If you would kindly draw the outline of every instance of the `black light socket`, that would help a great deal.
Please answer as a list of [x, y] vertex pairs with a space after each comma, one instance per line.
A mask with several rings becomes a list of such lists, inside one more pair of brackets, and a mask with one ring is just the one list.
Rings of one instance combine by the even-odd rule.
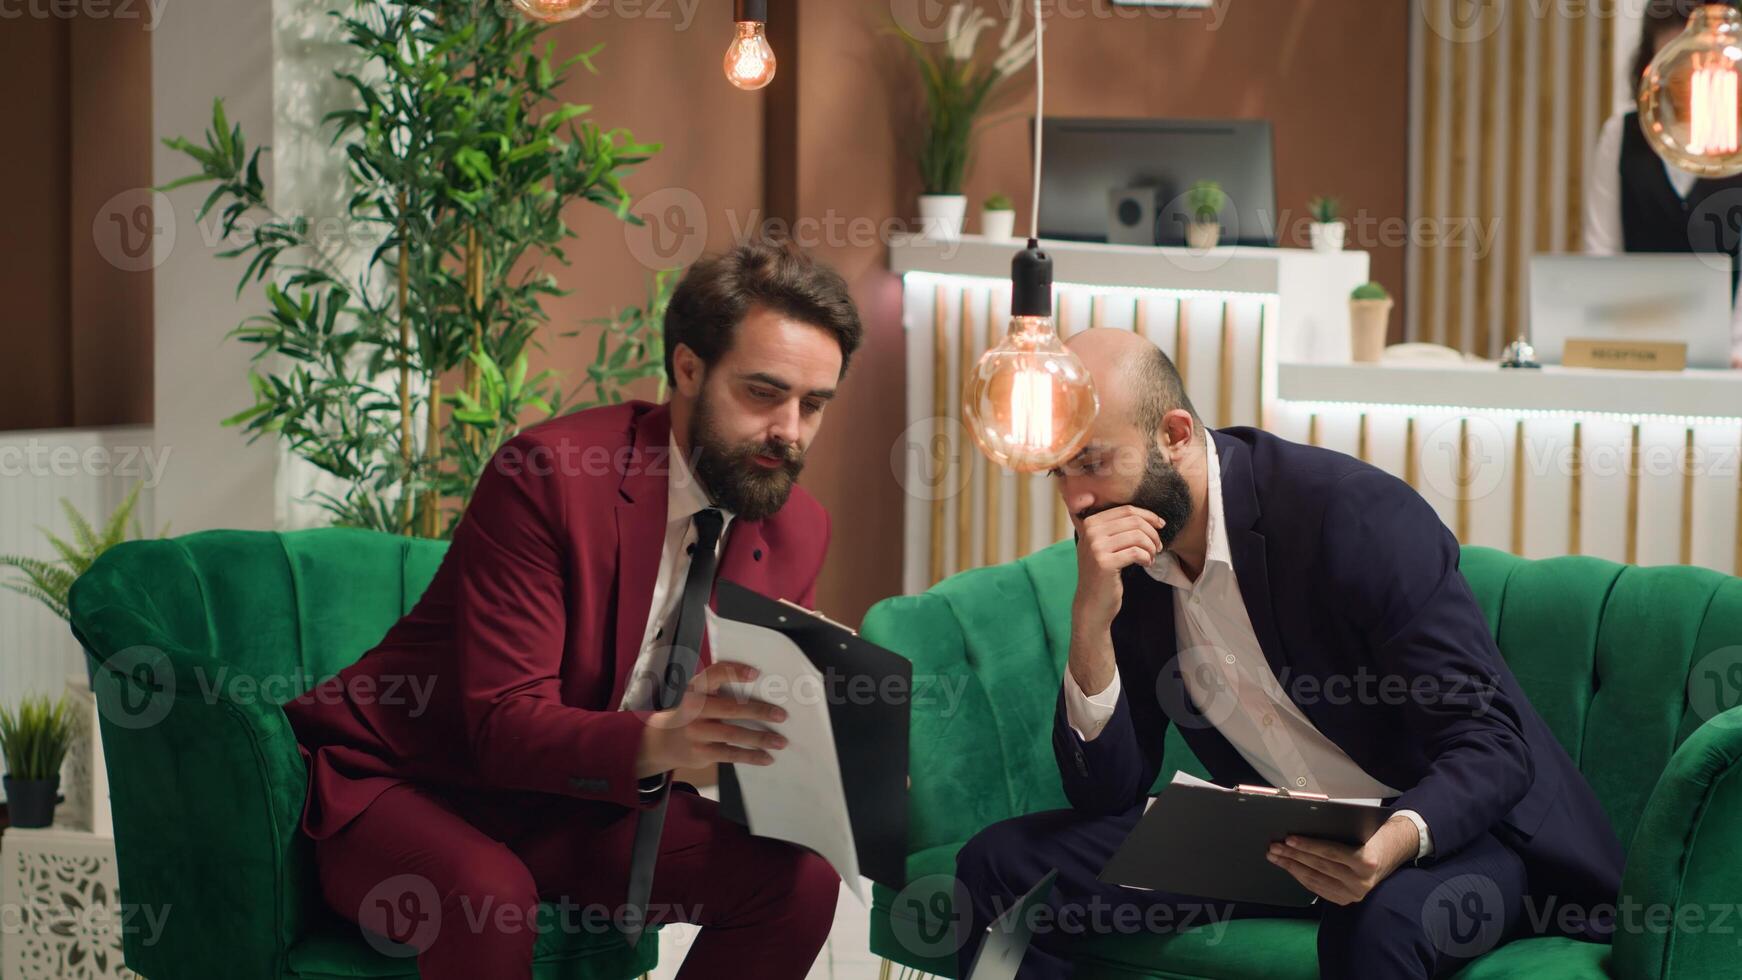
[[1012, 263], [1012, 289], [1011, 316], [1051, 317], [1053, 313], [1052, 297], [1053, 277], [1053, 264], [1049, 255], [1040, 250], [1038, 241], [1032, 238], [1027, 241], [1027, 247], [1015, 256]]
[[766, 23], [768, 19], [768, 0], [735, 0], [734, 11], [734, 23], [751, 22], [757, 22]]

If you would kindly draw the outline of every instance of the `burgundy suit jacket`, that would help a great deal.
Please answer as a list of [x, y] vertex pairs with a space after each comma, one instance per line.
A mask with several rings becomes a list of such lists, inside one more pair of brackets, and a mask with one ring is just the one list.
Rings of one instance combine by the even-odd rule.
[[[634, 764], [644, 729], [645, 713], [617, 711], [644, 634], [666, 529], [670, 421], [669, 407], [633, 402], [568, 415], [529, 428], [503, 446], [484, 473], [432, 583], [413, 609], [356, 663], [284, 707], [310, 769], [303, 827], [313, 838], [330, 837], [387, 789], [401, 782], [493, 794], [552, 794], [641, 806]], [[797, 487], [782, 509], [766, 521], [731, 521], [717, 576], [811, 608], [830, 530], [825, 510]], [[427, 704], [412, 694], [426, 689]]]

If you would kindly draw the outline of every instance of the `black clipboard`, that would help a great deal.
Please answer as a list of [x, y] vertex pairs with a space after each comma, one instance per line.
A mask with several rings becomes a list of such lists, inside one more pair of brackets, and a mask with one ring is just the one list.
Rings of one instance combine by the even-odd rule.
[[[906, 884], [910, 711], [912, 692], [912, 662], [859, 636], [855, 631], [793, 603], [770, 598], [729, 580], [716, 582], [714, 610], [721, 617], [776, 630], [787, 635], [823, 674], [830, 703], [829, 715], [860, 872], [872, 880], [898, 890]], [[748, 826], [739, 785], [732, 764], [719, 766], [720, 808], [729, 819]]]
[[1269, 845], [1290, 835], [1318, 838], [1357, 846], [1365, 842], [1392, 814], [1382, 806], [1331, 800], [1314, 794], [1292, 794], [1267, 787], [1226, 788], [1175, 782], [1165, 786], [1100, 874], [1101, 882], [1229, 901], [1305, 908], [1317, 897], [1266, 857]]

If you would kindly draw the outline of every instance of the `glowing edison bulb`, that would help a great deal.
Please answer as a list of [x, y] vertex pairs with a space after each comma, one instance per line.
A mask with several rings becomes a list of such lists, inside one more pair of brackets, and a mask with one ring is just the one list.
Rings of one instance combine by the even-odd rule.
[[1729, 5], [1706, 4], [1694, 12], [1685, 31], [1658, 53], [1643, 77], [1638, 103], [1641, 128], [1654, 149], [1674, 166], [1704, 178], [1742, 175], [1742, 15]]
[[1013, 264], [1013, 313], [1006, 339], [982, 355], [970, 371], [963, 387], [963, 417], [971, 436], [987, 457], [997, 464], [1021, 472], [1041, 472], [1062, 464], [1078, 451], [1086, 440], [1099, 406], [1092, 380], [1080, 360], [1060, 343], [1051, 314], [1051, 262], [1032, 239]]
[[556, 23], [572, 19], [581, 15], [594, 4], [597, 0], [513, 0], [515, 7], [530, 19], [548, 23]]
[[760, 21], [741, 21], [736, 24], [736, 35], [724, 58], [725, 77], [736, 87], [746, 91], [761, 89], [770, 83], [775, 76], [777, 65], [774, 53], [766, 38], [765, 24]]

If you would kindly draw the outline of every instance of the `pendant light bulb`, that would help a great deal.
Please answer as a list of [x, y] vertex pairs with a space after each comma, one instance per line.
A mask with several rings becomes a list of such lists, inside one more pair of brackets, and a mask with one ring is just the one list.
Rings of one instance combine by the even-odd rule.
[[761, 89], [771, 82], [777, 70], [777, 61], [766, 36], [767, 6], [766, 0], [735, 0], [734, 20], [735, 36], [725, 55], [724, 68], [728, 81], [739, 89], [750, 91]]
[[547, 23], [556, 23], [572, 19], [584, 13], [595, 4], [596, 0], [513, 0], [514, 5], [523, 15], [532, 20]]
[[970, 371], [963, 387], [963, 417], [970, 434], [985, 455], [996, 464], [1024, 473], [1044, 472], [1064, 463], [1083, 446], [1098, 409], [1098, 400], [1091, 377], [1078, 357], [1063, 345], [1057, 333], [1052, 311], [1052, 263], [1033, 238], [1013, 261], [1011, 317], [1008, 333], [1002, 342], [984, 353]]
[[1672, 165], [1703, 178], [1720, 178], [1742, 174], [1742, 14], [1730, 5], [1712, 3], [1696, 8], [1684, 32], [1658, 52], [1642, 78], [1638, 102], [1640, 127], [1656, 152]]

